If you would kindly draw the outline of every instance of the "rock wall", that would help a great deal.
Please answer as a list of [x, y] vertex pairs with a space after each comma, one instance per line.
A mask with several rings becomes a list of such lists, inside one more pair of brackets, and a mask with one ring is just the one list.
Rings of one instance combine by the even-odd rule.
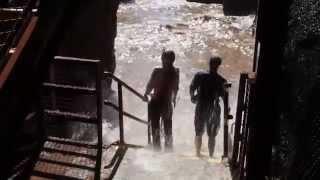
[[114, 44], [114, 40], [116, 36], [116, 26], [117, 18], [116, 14], [119, 4], [118, 0], [98, 0], [88, 1], [82, 0], [75, 4], [74, 9], [70, 16], [70, 21], [67, 25], [65, 33], [63, 35], [57, 55], [93, 59], [98, 59], [104, 61], [104, 66], [106, 71], [114, 72], [115, 67]]
[[224, 12], [225, 15], [236, 16], [243, 16], [256, 13], [257, 9], [258, 1], [256, 0], [187, 0], [185, 1], [191, 2], [208, 3], [206, 4], [212, 3], [223, 4], [223, 8]]
[[320, 175], [320, 141], [320, 107], [318, 103], [320, 102], [320, 41], [320, 3], [316, 0], [303, 1], [297, 0], [293, 0], [289, 10], [288, 35], [284, 50], [284, 61], [282, 65], [281, 93], [279, 101], [280, 123], [279, 145], [278, 147], [279, 175], [287, 178], [291, 180], [319, 179]]

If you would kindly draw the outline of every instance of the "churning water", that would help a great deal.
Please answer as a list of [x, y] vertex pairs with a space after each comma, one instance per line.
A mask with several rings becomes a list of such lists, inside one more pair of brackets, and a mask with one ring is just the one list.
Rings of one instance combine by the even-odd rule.
[[[194, 105], [190, 102], [189, 91], [189, 86], [194, 74], [199, 71], [206, 71], [209, 57], [213, 55], [220, 55], [224, 60], [219, 72], [228, 79], [233, 85], [230, 91], [230, 101], [231, 113], [235, 113], [238, 82], [240, 72], [251, 70], [254, 41], [252, 34], [253, 16], [239, 17], [224, 17], [221, 5], [190, 3], [183, 0], [137, 0], [133, 3], [120, 5], [118, 13], [118, 32], [115, 45], [117, 64], [116, 75], [135, 88], [142, 94], [153, 68], [160, 65], [161, 52], [163, 48], [175, 51], [176, 55], [175, 65], [180, 68], [180, 85], [178, 103], [174, 111], [173, 122], [174, 151], [170, 153], [157, 153], [148, 148], [136, 150], [132, 149], [128, 151], [116, 176], [116, 180], [153, 179], [170, 180], [199, 179], [203, 180], [208, 179], [226, 180], [231, 178], [227, 167], [220, 163], [220, 159], [223, 149], [222, 127], [217, 138], [215, 159], [209, 160], [206, 139], [204, 135], [202, 152], [205, 156], [201, 159], [194, 157], [194, 128], [193, 124], [194, 114]], [[128, 143], [147, 145], [147, 130], [146, 126], [125, 118], [125, 138]], [[126, 110], [145, 119], [147, 118], [147, 105], [125, 90], [124, 105]], [[112, 142], [118, 138], [118, 128], [111, 129], [105, 124], [105, 136], [106, 142]], [[234, 122], [230, 120], [230, 126]]]

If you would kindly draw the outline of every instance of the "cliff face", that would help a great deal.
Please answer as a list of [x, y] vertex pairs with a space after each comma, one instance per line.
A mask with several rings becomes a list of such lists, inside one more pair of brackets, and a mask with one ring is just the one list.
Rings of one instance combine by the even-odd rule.
[[207, 4], [212, 3], [223, 4], [223, 8], [225, 15], [238, 16], [240, 16], [252, 14], [256, 13], [258, 2], [257, 0], [240, 0], [242, 1], [236, 0], [186, 0], [186, 1], [190, 2], [209, 3]]
[[[57, 51], [55, 55], [62, 56], [101, 60], [105, 71], [114, 72], [115, 70], [116, 62], [114, 52], [114, 42], [117, 32], [117, 12], [119, 1], [115, 0], [109, 1], [101, 0], [87, 1], [83, 0], [75, 3], [65, 20], [64, 30], [61, 35], [59, 43], [57, 47]], [[72, 68], [75, 71], [70, 71], [71, 68], [66, 68], [65, 65], [57, 64], [52, 69], [49, 79], [54, 81], [60, 79], [64, 79], [69, 84], [75, 84], [79, 83], [89, 87], [94, 82], [95, 74], [89, 73], [89, 68], [78, 68], [77, 66]], [[52, 132], [56, 135], [61, 135], [63, 134], [67, 136], [73, 135], [85, 131], [95, 131], [85, 126], [80, 126], [76, 123], [65, 123], [64, 130], [60, 130], [57, 132]], [[91, 104], [91, 107], [95, 107], [95, 103], [91, 101], [84, 96], [78, 96], [77, 98], [81, 99], [82, 103], [74, 104], [69, 108], [78, 109], [87, 112], [95, 112], [95, 108], [83, 108], [83, 101], [86, 105]], [[56, 129], [53, 127], [49, 127], [49, 129]]]
[[116, 34], [116, 23], [117, 19], [116, 12], [118, 8], [118, 0], [104, 1], [106, 0], [95, 0], [93, 1], [79, 1], [79, 3], [75, 4], [73, 11], [70, 15], [70, 21], [66, 25], [66, 29], [64, 34], [63, 34], [57, 55], [66, 56], [103, 60], [104, 62], [105, 70], [112, 72], [114, 72], [115, 67], [114, 46], [114, 41]]
[[280, 166], [279, 171], [282, 176], [287, 176], [289, 180], [308, 179], [318, 179], [320, 176], [320, 164], [319, 160], [320, 156], [320, 145], [319, 141], [320, 135], [320, 111], [319, 107], [320, 98], [319, 94], [320, 90], [320, 18], [320, 5], [318, 0], [303, 1], [293, 0], [289, 10], [288, 35], [284, 49], [284, 60], [282, 64], [281, 95], [279, 100], [280, 104], [279, 108], [280, 114], [280, 142], [278, 158]]

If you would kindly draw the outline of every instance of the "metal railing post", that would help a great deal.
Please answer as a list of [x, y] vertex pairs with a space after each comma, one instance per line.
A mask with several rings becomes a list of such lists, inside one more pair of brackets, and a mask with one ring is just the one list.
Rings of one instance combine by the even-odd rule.
[[123, 116], [126, 116], [141, 123], [146, 124], [148, 125], [147, 129], [148, 137], [148, 144], [151, 144], [152, 142], [151, 133], [152, 135], [150, 124], [151, 126], [150, 121], [148, 117], [148, 122], [145, 121], [131, 114], [124, 111], [123, 106], [123, 100], [122, 87], [126, 88], [128, 90], [143, 101], [145, 101], [145, 97], [120, 79], [112, 74], [112, 73], [105, 71], [104, 73], [105, 77], [112, 79], [118, 83], [118, 106], [115, 105], [108, 101], [104, 101], [104, 104], [112, 107], [116, 109], [119, 113], [119, 128], [120, 138], [119, 142], [122, 146], [123, 145], [125, 144], [124, 137]]
[[122, 87], [121, 83], [118, 82], [118, 96], [119, 112], [119, 125], [120, 141], [120, 145], [124, 145], [125, 144], [124, 139], [123, 118], [123, 102]]
[[230, 119], [234, 118], [232, 117], [234, 116], [230, 115], [229, 98], [229, 88], [231, 88], [232, 84], [230, 83], [226, 83], [225, 86], [226, 91], [223, 98], [224, 98], [224, 138], [223, 140], [224, 150], [222, 158], [226, 158], [229, 162], [229, 124], [228, 124]]
[[247, 173], [247, 169], [248, 157], [250, 154], [248, 152], [250, 144], [250, 140], [252, 137], [252, 130], [250, 127], [250, 122], [252, 113], [254, 92], [255, 88], [251, 78], [248, 77], [246, 80], [245, 104], [245, 108], [244, 112], [242, 129], [243, 129], [241, 134], [242, 138], [242, 140], [240, 148], [240, 155], [239, 159], [240, 167], [240, 180], [242, 180], [246, 179]]
[[223, 103], [225, 103], [224, 110], [224, 136], [223, 141], [224, 147], [223, 158], [228, 158], [228, 151], [229, 153], [228, 144], [228, 139], [229, 141], [228, 137], [229, 129], [228, 123], [229, 123], [228, 115], [229, 117], [229, 94], [228, 92], [225, 96], [225, 101], [227, 101]]
[[96, 90], [97, 108], [96, 112], [97, 114], [97, 122], [98, 142], [98, 146], [97, 161], [96, 168], [95, 180], [100, 180], [101, 173], [102, 155], [103, 139], [102, 114], [103, 101], [102, 88], [102, 81], [103, 73], [101, 63], [101, 61], [100, 61], [96, 64], [97, 72], [95, 86]]
[[234, 137], [233, 150], [231, 164], [233, 167], [237, 167], [239, 164], [239, 151], [241, 143], [241, 128], [243, 125], [243, 117], [242, 117], [244, 109], [245, 109], [244, 99], [246, 87], [246, 79], [248, 78], [248, 74], [246, 73], [241, 73], [240, 78], [239, 88], [238, 93], [238, 98], [236, 115], [235, 124]]
[[151, 126], [150, 128], [151, 124], [149, 114], [149, 103], [147, 107], [148, 115], [148, 130], [147, 128], [148, 132], [148, 144], [151, 145]]

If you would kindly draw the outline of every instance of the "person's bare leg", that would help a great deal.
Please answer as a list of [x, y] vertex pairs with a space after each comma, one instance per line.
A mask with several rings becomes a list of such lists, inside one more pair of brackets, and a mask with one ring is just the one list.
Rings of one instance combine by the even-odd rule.
[[209, 154], [210, 158], [213, 158], [215, 146], [215, 136], [209, 136], [208, 140], [208, 144]]
[[160, 151], [161, 149], [160, 131], [160, 119], [159, 106], [156, 101], [153, 100], [152, 99], [148, 105], [148, 115], [151, 122], [152, 133], [152, 137], [153, 147], [155, 151]]
[[214, 156], [214, 152], [216, 140], [215, 139], [217, 135], [218, 130], [218, 126], [214, 124], [210, 124], [208, 130], [208, 146], [209, 154], [210, 158], [213, 158]]
[[201, 150], [202, 140], [202, 136], [195, 136], [195, 144], [196, 152], [196, 156], [201, 157]]
[[169, 108], [165, 114], [162, 120], [163, 124], [164, 131], [165, 137], [165, 145], [166, 151], [170, 151], [169, 152], [173, 150], [173, 144], [172, 127], [172, 107], [169, 107]]
[[153, 129], [152, 137], [153, 145], [153, 149], [156, 151], [161, 151], [161, 145], [160, 134], [160, 130], [158, 129]]

